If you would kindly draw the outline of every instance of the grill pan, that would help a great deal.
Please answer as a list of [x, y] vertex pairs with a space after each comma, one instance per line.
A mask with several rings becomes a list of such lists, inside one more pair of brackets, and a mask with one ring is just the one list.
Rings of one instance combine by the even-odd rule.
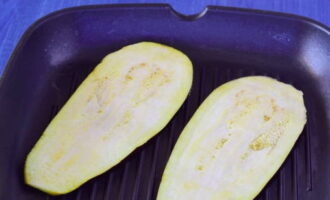
[[[330, 200], [330, 134], [329, 130], [330, 112], [330, 32], [327, 27], [312, 20], [296, 16], [271, 12], [210, 6], [198, 15], [184, 16], [175, 12], [169, 5], [110, 5], [77, 7], [56, 12], [39, 20], [28, 29], [18, 44], [9, 61], [0, 83], [0, 200], [155, 200], [163, 171], [174, 145], [181, 131], [199, 105], [214, 88], [230, 80], [249, 75], [266, 75], [291, 84], [303, 91], [308, 114], [308, 121], [303, 132], [285, 162], [256, 199], [261, 200]], [[119, 164], [107, 172], [91, 180], [75, 191], [63, 196], [50, 196], [24, 184], [23, 169], [26, 156], [38, 139], [50, 121], [82, 81], [105, 55], [127, 45], [141, 41], [153, 41], [172, 46], [182, 51], [189, 56], [194, 65], [194, 77], [193, 86], [187, 100], [171, 121], [158, 135], [136, 150]]]

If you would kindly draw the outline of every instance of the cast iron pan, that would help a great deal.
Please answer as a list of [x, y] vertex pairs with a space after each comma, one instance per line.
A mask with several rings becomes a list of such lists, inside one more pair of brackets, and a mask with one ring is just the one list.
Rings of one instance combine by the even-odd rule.
[[[7, 66], [0, 84], [0, 200], [50, 200], [54, 199], [67, 200], [155, 200], [163, 170], [179, 134], [199, 105], [214, 88], [230, 80], [249, 75], [266, 75], [291, 84], [304, 92], [304, 98], [308, 112], [308, 123], [292, 151], [280, 169], [256, 199], [261, 200], [330, 200], [330, 144], [329, 122], [330, 115], [330, 33], [328, 28], [312, 20], [296, 16], [270, 12], [209, 6], [202, 14], [191, 16], [183, 16], [175, 12], [167, 5], [107, 5], [80, 7], [63, 10], [44, 17], [29, 28], [17, 46]], [[88, 182], [77, 190], [67, 195], [56, 197], [52, 197], [25, 185], [23, 178], [23, 169], [26, 156], [41, 135], [46, 126], [74, 91], [79, 84], [105, 55], [127, 45], [141, 41], [154, 41], [172, 46], [182, 51], [190, 57], [194, 65], [194, 78], [193, 87], [187, 100], [164, 130], [112, 169]]]

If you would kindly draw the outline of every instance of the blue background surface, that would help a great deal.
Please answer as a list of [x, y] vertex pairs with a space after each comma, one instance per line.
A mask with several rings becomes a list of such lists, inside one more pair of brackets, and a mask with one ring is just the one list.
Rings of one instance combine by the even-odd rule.
[[0, 75], [1, 75], [7, 62], [17, 43], [24, 32], [29, 26], [38, 19], [50, 13], [64, 8], [82, 5], [124, 3], [168, 3], [176, 10], [184, 14], [193, 14], [201, 12], [207, 5], [216, 5], [249, 8], [285, 12], [309, 17], [322, 23], [330, 27], [330, 0], [152, 0], [81, 0], [0, 0]]

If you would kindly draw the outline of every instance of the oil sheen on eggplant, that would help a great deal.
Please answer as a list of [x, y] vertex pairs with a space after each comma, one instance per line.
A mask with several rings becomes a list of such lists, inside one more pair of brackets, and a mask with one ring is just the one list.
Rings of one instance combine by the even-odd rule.
[[193, 71], [191, 61], [182, 52], [167, 46], [150, 42], [143, 42], [130, 45], [106, 56], [102, 61], [86, 78], [48, 126], [28, 156], [25, 165], [25, 180], [27, 184], [53, 195], [63, 194], [72, 191], [90, 179], [106, 171], [121, 161], [135, 149], [147, 141], [164, 128], [185, 100], [191, 87]]
[[279, 168], [289, 153], [303, 129], [306, 122], [306, 111], [303, 99], [303, 93], [292, 86], [267, 77], [259, 76], [252, 76], [238, 79], [228, 82], [214, 90], [200, 106], [182, 132], [175, 146], [163, 175], [157, 200], [253, 200]]

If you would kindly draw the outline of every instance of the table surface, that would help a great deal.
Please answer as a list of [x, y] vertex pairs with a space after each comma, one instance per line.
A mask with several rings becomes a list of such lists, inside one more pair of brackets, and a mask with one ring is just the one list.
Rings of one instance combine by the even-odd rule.
[[128, 3], [165, 3], [169, 4], [177, 11], [184, 14], [193, 14], [201, 12], [207, 5], [217, 5], [226, 6], [258, 9], [276, 11], [296, 14], [308, 17], [318, 21], [330, 27], [330, 0], [152, 0], [71, 0], [0, 0], [0, 75], [1, 75], [10, 56], [17, 43], [24, 32], [30, 25], [38, 19], [50, 13], [64, 8], [82, 5], [103, 4]]

